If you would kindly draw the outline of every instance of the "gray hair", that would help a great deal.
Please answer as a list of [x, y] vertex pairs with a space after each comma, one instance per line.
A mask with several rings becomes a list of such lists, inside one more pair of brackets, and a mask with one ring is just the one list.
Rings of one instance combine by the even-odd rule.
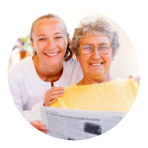
[[117, 52], [120, 45], [119, 46], [118, 36], [118, 32], [115, 31], [109, 23], [105, 19], [101, 17], [96, 17], [98, 18], [94, 19], [91, 17], [86, 17], [81, 21], [79, 26], [74, 30], [74, 34], [70, 44], [70, 49], [76, 54], [74, 55], [79, 55], [79, 49], [78, 51], [81, 38], [86, 36], [99, 35], [105, 35], [109, 37], [111, 43], [112, 49], [112, 55], [115, 56]]

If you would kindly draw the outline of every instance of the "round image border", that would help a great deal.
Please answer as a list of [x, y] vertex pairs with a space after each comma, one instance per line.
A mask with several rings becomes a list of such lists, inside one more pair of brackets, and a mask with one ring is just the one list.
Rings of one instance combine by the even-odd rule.
[[[58, 1], [57, 3], [49, 4], [45, 6], [41, 7], [27, 16], [27, 17], [22, 20], [14, 30], [11, 35], [6, 44], [4, 52], [2, 56], [2, 61], [1, 66], [3, 70], [2, 74], [2, 78], [1, 82], [3, 83], [2, 87], [2, 91], [7, 106], [12, 115], [16, 120], [20, 126], [30, 134], [38, 139], [51, 145], [69, 147], [69, 146], [74, 147], [78, 146], [85, 147], [93, 146], [99, 144], [100, 144], [114, 137], [120, 133], [120, 132], [126, 128], [135, 117], [140, 109], [146, 93], [147, 86], [146, 82], [147, 78], [146, 76], [148, 75], [146, 70], [147, 64], [146, 59], [146, 55], [140, 39], [134, 30], [127, 21], [118, 14], [109, 8], [108, 8], [99, 4], [92, 3], [94, 2], [79, 1], [79, 5], [78, 7], [75, 0], [75, 2], [69, 1], [71, 2], [65, 1]], [[101, 135], [94, 138], [88, 139], [87, 140], [73, 141], [63, 140], [52, 137], [51, 137], [40, 132], [31, 126], [22, 116], [18, 111], [15, 106], [12, 100], [8, 84], [7, 71], [10, 54], [13, 46], [21, 32], [26, 28], [26, 24], [30, 25], [28, 23], [28, 22], [32, 22], [37, 18], [42, 15], [48, 13], [49, 9], [50, 9], [50, 11], [57, 9], [64, 9], [66, 8], [79, 8], [92, 10], [101, 13], [105, 15], [114, 21], [127, 33], [136, 49], [138, 56], [140, 64], [140, 70], [141, 76], [140, 85], [137, 97], [131, 109], [121, 122], [109, 131]], [[82, 5], [81, 7], [79, 6]]]

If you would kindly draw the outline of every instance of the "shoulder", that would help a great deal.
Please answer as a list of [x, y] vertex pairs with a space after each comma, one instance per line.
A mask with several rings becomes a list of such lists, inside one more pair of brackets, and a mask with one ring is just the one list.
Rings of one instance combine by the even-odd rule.
[[83, 76], [83, 73], [80, 65], [78, 61], [77, 63], [77, 60], [73, 58], [72, 58], [68, 61], [64, 61], [63, 68], [64, 66], [64, 74], [68, 75], [68, 78], [70, 75], [71, 81], [73, 83], [69, 83], [72, 84], [79, 82], [82, 78]]
[[76, 66], [74, 65], [80, 66], [79, 62], [77, 62], [77, 60], [73, 58], [69, 59], [71, 60], [65, 61], [64, 60], [65, 65], [72, 66]]
[[24, 73], [28, 73], [26, 72], [30, 71], [30, 67], [32, 66], [32, 56], [30, 57], [28, 57], [24, 59], [21, 61], [19, 61], [15, 66], [14, 64], [14, 68], [13, 66], [8, 73], [8, 78], [20, 77], [18, 76]]
[[80, 65], [78, 61], [77, 63], [77, 60], [73, 58], [69, 59], [71, 60], [65, 61], [64, 62], [64, 68], [68, 70], [77, 71], [83, 71], [81, 70], [81, 66]]

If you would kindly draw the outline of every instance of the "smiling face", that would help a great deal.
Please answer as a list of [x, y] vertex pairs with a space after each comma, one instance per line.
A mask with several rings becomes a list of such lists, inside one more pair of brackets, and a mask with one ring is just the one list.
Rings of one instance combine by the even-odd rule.
[[94, 81], [99, 81], [106, 80], [110, 78], [110, 71], [111, 61], [113, 60], [112, 55], [112, 47], [107, 55], [103, 55], [99, 54], [99, 53], [96, 46], [98, 46], [99, 47], [104, 45], [110, 47], [111, 45], [110, 41], [108, 37], [108, 36], [103, 35], [99, 35], [97, 36], [89, 36], [81, 38], [79, 46], [83, 46], [84, 45], [89, 44], [95, 47], [93, 52], [87, 55], [83, 54], [80, 48], [79, 49], [79, 55], [77, 55], [77, 59], [81, 66], [83, 71], [84, 77], [84, 79], [86, 79]]
[[68, 44], [68, 40], [67, 36], [66, 31], [63, 24], [60, 20], [51, 18], [53, 19], [44, 19], [40, 20], [35, 24], [34, 29], [32, 35], [33, 40], [31, 43], [33, 48], [36, 50], [39, 57], [40, 62], [41, 62], [47, 65], [51, 65], [53, 66], [63, 62], [63, 58], [66, 52], [67, 44]]

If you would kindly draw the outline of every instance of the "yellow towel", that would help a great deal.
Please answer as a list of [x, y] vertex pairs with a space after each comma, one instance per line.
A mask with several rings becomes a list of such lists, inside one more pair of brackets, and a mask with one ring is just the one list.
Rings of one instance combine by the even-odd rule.
[[137, 95], [139, 85], [132, 79], [126, 79], [128, 80], [116, 78], [114, 80], [104, 83], [92, 85], [84, 85], [78, 86], [75, 84], [70, 86], [66, 86], [65, 88], [65, 92], [63, 96], [57, 99], [55, 103], [50, 106], [52, 107], [57, 107], [71, 109], [90, 110], [97, 110], [116, 111], [123, 111], [128, 112], [133, 104]]

